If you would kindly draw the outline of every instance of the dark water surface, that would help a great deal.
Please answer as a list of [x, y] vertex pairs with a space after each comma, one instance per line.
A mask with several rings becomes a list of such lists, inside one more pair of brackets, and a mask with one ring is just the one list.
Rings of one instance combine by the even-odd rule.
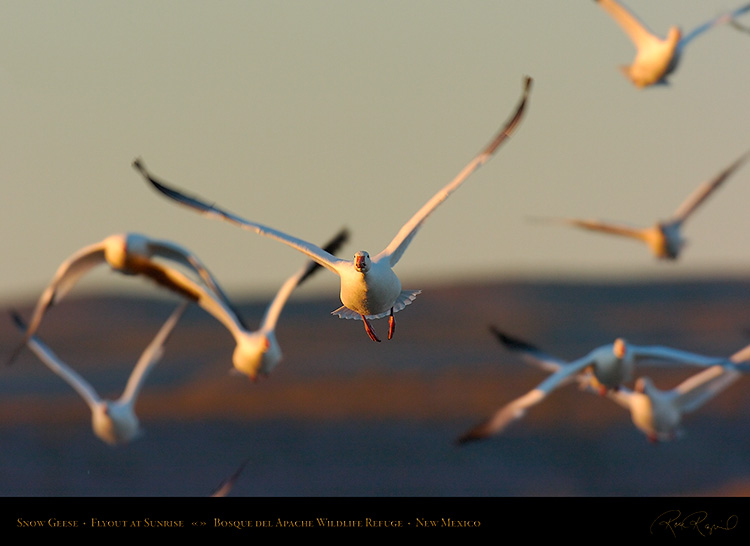
[[[278, 336], [286, 357], [270, 378], [254, 383], [228, 374], [233, 343], [228, 334], [199, 309], [191, 309], [182, 319], [137, 408], [146, 435], [127, 446], [113, 448], [100, 442], [90, 430], [88, 410], [75, 393], [27, 352], [0, 377], [0, 497], [90, 496], [113, 497], [158, 496], [206, 496], [244, 460], [249, 461], [231, 496], [428, 497], [746, 495], [750, 489], [750, 383], [743, 379], [685, 421], [686, 435], [675, 442], [652, 445], [633, 426], [627, 413], [607, 400], [566, 388], [556, 392], [500, 437], [458, 448], [452, 440], [502, 404], [526, 392], [545, 377], [499, 346], [486, 330], [490, 322], [571, 360], [622, 335], [639, 344], [664, 344], [707, 354], [728, 355], [748, 343], [750, 282], [710, 280], [690, 282], [626, 284], [507, 283], [432, 287], [399, 316], [396, 338], [376, 345], [367, 339], [361, 324], [327, 316], [336, 300], [292, 302], [280, 321]], [[108, 396], [117, 396], [138, 355], [172, 309], [169, 301], [99, 297], [63, 301], [45, 320], [40, 336]], [[670, 387], [697, 370], [649, 371], [661, 387]], [[263, 304], [251, 302], [241, 308], [251, 326], [259, 320]], [[7, 327], [0, 328], [1, 347], [11, 347], [18, 334]]]

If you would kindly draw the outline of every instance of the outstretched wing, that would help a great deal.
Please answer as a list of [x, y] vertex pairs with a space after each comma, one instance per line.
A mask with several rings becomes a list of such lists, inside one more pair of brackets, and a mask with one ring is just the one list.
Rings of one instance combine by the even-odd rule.
[[179, 263], [196, 272], [207, 286], [217, 294], [222, 299], [229, 301], [226, 295], [215, 277], [200, 259], [196, 255], [186, 248], [172, 241], [152, 239], [148, 239], [147, 243], [153, 254]]
[[494, 326], [490, 325], [489, 329], [502, 344], [509, 350], [520, 353], [527, 362], [547, 372], [554, 373], [558, 371], [568, 363], [563, 360], [555, 357], [524, 341], [502, 332]]
[[641, 228], [636, 228], [620, 224], [610, 223], [598, 220], [579, 219], [567, 218], [558, 218], [554, 219], [547, 219], [547, 221], [554, 221], [593, 231], [617, 235], [645, 241], [645, 230]]
[[708, 367], [727, 362], [727, 358], [708, 356], [669, 347], [661, 346], [638, 346], [630, 345], [628, 349], [633, 351], [634, 359], [639, 362], [646, 360], [654, 361], [660, 364], [668, 364], [689, 365], [703, 367]]
[[470, 161], [456, 177], [436, 194], [403, 226], [394, 238], [383, 251], [373, 258], [373, 262], [388, 258], [391, 267], [395, 266], [422, 224], [427, 217], [476, 170], [488, 161], [503, 142], [512, 135], [522, 119], [528, 97], [530, 92], [532, 81], [531, 77], [525, 77], [523, 95], [512, 117], [498, 133], [489, 145]]
[[727, 388], [743, 375], [730, 363], [725, 365], [716, 365], [708, 368], [686, 379], [675, 388], [677, 404], [683, 412], [694, 411]]
[[456, 440], [457, 444], [462, 444], [486, 438], [500, 433], [511, 423], [523, 417], [528, 408], [538, 403], [545, 398], [548, 393], [537, 388], [508, 404], [503, 407], [490, 417], [465, 433]]
[[158, 180], [149, 173], [139, 158], [133, 162], [133, 167], [140, 172], [145, 179], [160, 193], [182, 205], [192, 209], [210, 218], [223, 220], [247, 230], [269, 237], [285, 244], [305, 254], [315, 261], [333, 272], [338, 273], [337, 266], [344, 261], [339, 259], [315, 245], [264, 225], [247, 220], [204, 201], [194, 196], [189, 196], [169, 186]]
[[677, 402], [683, 412], [689, 412], [697, 409], [736, 381], [742, 375], [750, 372], [747, 362], [750, 357], [750, 344], [730, 356], [728, 362], [712, 366], [686, 379], [675, 388]]
[[712, 179], [702, 184], [692, 193], [688, 197], [673, 214], [672, 221], [682, 223], [701, 204], [707, 199], [712, 192], [716, 189], [737, 169], [750, 157], [750, 152], [747, 152]]
[[649, 30], [644, 23], [637, 18], [633, 13], [615, 0], [595, 0], [598, 5], [604, 9], [607, 13], [623, 30], [637, 48], [647, 47], [654, 42], [661, 41], [659, 37]]
[[150, 261], [146, 261], [139, 269], [138, 273], [149, 278], [158, 284], [190, 301], [197, 304], [221, 323], [235, 336], [248, 332], [247, 327], [239, 314], [230, 303], [224, 300], [202, 284], [195, 281], [174, 268]]
[[[334, 256], [348, 240], [349, 236], [348, 229], [344, 228], [332, 239], [322, 247], [324, 251]], [[304, 268], [297, 284], [301, 284], [318, 271], [321, 267], [319, 263], [311, 260]]]
[[163, 354], [163, 347], [189, 302], [182, 302], [174, 311], [160, 329], [155, 337], [143, 352], [135, 366], [129, 378], [123, 393], [120, 398], [120, 402], [127, 403], [132, 401], [137, 397], [140, 390], [152, 368], [161, 358]]
[[747, 4], [730, 12], [724, 13], [698, 26], [682, 37], [679, 44], [680, 48], [684, 47], [689, 42], [704, 32], [714, 27], [724, 24], [733, 23], [734, 18], [739, 16], [750, 10], [750, 4]]
[[45, 288], [36, 305], [22, 341], [12, 353], [7, 363], [11, 364], [17, 357], [30, 339], [36, 332], [47, 310], [66, 295], [79, 279], [90, 270], [105, 261], [103, 241], [83, 248], [72, 255], [61, 264], [55, 274], [50, 284]]
[[[274, 329], [282, 310], [293, 290], [322, 268], [316, 261], [310, 261], [299, 271], [287, 279], [279, 290], [265, 313], [260, 329], [265, 331], [269, 331]], [[323, 247], [324, 251], [333, 255], [348, 238], [348, 231], [345, 228]]]
[[546, 379], [531, 391], [502, 407], [489, 418], [473, 428], [457, 439], [457, 443], [461, 444], [498, 434], [513, 422], [523, 417], [528, 409], [544, 400], [549, 393], [558, 387], [566, 383], [570, 377], [584, 370], [590, 363], [590, 359], [584, 358], [566, 365]]
[[[101, 403], [101, 399], [93, 387], [81, 376], [56, 356], [54, 352], [35, 336], [30, 336], [27, 342], [29, 347], [40, 359], [46, 365], [55, 373], [63, 379], [72, 387], [76, 390], [92, 410], [97, 404]], [[17, 312], [11, 310], [11, 317], [18, 328], [22, 331], [27, 331], [26, 325]]]

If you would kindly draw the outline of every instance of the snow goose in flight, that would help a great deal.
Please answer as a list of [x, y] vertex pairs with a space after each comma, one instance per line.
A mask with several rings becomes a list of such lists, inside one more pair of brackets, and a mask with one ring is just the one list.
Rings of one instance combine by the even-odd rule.
[[[125, 444], [139, 436], [142, 432], [134, 407], [142, 387], [154, 365], [158, 362], [163, 354], [164, 345], [188, 303], [184, 302], [177, 307], [161, 328], [154, 339], [145, 349], [134, 368], [120, 397], [116, 400], [102, 399], [91, 385], [74, 370], [56, 356], [54, 352], [35, 336], [29, 337], [27, 342], [30, 349], [55, 373], [61, 377], [78, 392], [90, 408], [92, 415], [92, 428], [97, 437], [111, 445]], [[26, 325], [17, 313], [10, 312], [19, 330], [26, 330]]]
[[614, 343], [597, 348], [578, 360], [568, 362], [552, 356], [529, 344], [501, 332], [495, 328], [491, 327], [498, 340], [511, 350], [520, 352], [526, 361], [552, 374], [528, 393], [502, 407], [488, 419], [482, 422], [457, 439], [458, 444], [481, 439], [500, 433], [511, 423], [523, 417], [528, 409], [544, 400], [553, 390], [573, 381], [586, 382], [590, 384], [592, 389], [601, 394], [618, 389], [623, 383], [631, 380], [636, 363], [646, 360], [706, 367], [727, 362], [725, 358], [710, 357], [662, 346], [638, 346], [630, 344], [619, 337]]
[[[235, 338], [241, 341], [238, 345], [238, 351], [234, 357], [234, 368], [253, 379], [259, 375], [268, 376], [282, 359], [282, 351], [274, 333], [282, 311], [292, 292], [312, 275], [322, 268], [318, 263], [311, 260], [284, 282], [267, 308], [257, 331], [249, 333], [229, 306], [209, 293], [203, 296], [208, 298], [205, 307], [216, 317], [236, 333]], [[335, 253], [348, 238], [348, 231], [343, 229], [323, 247], [324, 252]], [[231, 317], [237, 317], [237, 321]]]
[[712, 179], [701, 184], [678, 208], [668, 220], [658, 222], [652, 226], [644, 228], [640, 228], [594, 220], [564, 218], [557, 220], [580, 228], [622, 236], [642, 241], [647, 245], [654, 256], [660, 259], [676, 260], [685, 244], [682, 234], [682, 226], [693, 212], [737, 169], [745, 162], [750, 155], [750, 151], [746, 153]]
[[609, 398], [630, 411], [632, 422], [651, 442], [668, 441], [676, 438], [682, 433], [681, 424], [685, 414], [696, 410], [733, 384], [744, 374], [750, 372], [750, 366], [745, 363], [750, 357], [750, 346], [734, 354], [725, 363], [712, 366], [688, 378], [671, 390], [659, 390], [649, 377], [641, 377], [637, 379], [633, 390], [622, 388], [608, 393]]
[[643, 23], [618, 1], [614, 0], [595, 0], [621, 27], [636, 47], [637, 51], [634, 61], [631, 65], [621, 67], [622, 71], [636, 87], [642, 88], [656, 84], [667, 84], [666, 77], [676, 69], [685, 46], [696, 37], [708, 30], [719, 25], [729, 23], [736, 17], [750, 10], [750, 4], [741, 7], [713, 18], [684, 35], [678, 27], [672, 26], [664, 39], [652, 33]]
[[127, 275], [144, 275], [162, 285], [161, 269], [154, 267], [153, 257], [160, 257], [181, 264], [198, 274], [204, 283], [219, 297], [226, 298], [214, 277], [196, 255], [185, 248], [170, 241], [156, 239], [137, 233], [114, 234], [97, 243], [84, 247], [65, 260], [58, 268], [50, 284], [45, 288], [36, 305], [24, 339], [13, 352], [8, 362], [11, 363], [18, 355], [30, 337], [34, 335], [48, 309], [61, 300], [84, 275], [96, 266], [106, 263], [114, 270]]
[[[300, 270], [286, 280], [268, 307], [258, 330], [251, 331], [237, 311], [226, 298], [220, 297], [202, 283], [196, 282], [174, 268], [153, 263], [150, 268], [159, 274], [149, 273], [150, 276], [158, 276], [160, 283], [166, 287], [198, 305], [216, 319], [230, 332], [236, 343], [232, 358], [233, 372], [242, 374], [254, 380], [261, 376], [267, 376], [282, 359], [282, 352], [275, 335], [276, 326], [282, 310], [293, 290], [321, 268], [316, 262], [308, 261]], [[344, 228], [324, 246], [325, 252], [335, 252], [348, 239], [348, 231]]]
[[522, 118], [533, 79], [526, 77], [522, 97], [513, 115], [488, 146], [472, 159], [456, 177], [436, 194], [406, 223], [383, 251], [372, 257], [365, 251], [358, 251], [352, 260], [340, 259], [312, 244], [272, 228], [242, 218], [193, 196], [188, 196], [156, 179], [148, 172], [141, 160], [136, 160], [133, 165], [156, 190], [179, 203], [209, 217], [221, 219], [253, 232], [269, 237], [295, 248], [340, 277], [340, 296], [343, 306], [331, 313], [347, 319], [362, 319], [368, 336], [374, 341], [380, 341], [368, 320], [389, 316], [389, 327], [388, 338], [392, 339], [395, 329], [394, 314], [410, 304], [420, 292], [419, 290], [402, 290], [400, 281], [393, 269], [426, 218], [477, 169], [489, 160], [504, 140], [512, 135]]

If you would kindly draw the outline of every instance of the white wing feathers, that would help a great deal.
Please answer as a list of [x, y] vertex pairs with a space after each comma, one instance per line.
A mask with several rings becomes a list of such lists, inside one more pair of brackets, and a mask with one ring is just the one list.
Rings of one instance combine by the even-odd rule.
[[702, 184], [688, 196], [686, 200], [680, 205], [673, 215], [672, 221], [684, 222], [689, 215], [702, 203], [707, 199], [712, 192], [716, 189], [737, 169], [750, 157], [750, 152], [747, 152], [712, 179]]
[[[28, 347], [55, 373], [68, 383], [85, 401], [90, 408], [93, 408], [102, 401], [95, 389], [84, 378], [58, 358], [56, 354], [40, 340], [35, 336], [31, 336], [27, 341]], [[28, 328], [17, 312], [11, 310], [11, 315], [15, 323], [20, 330], [24, 331]]]
[[599, 5], [615, 20], [638, 49], [654, 42], [659, 42], [662, 40], [648, 29], [644, 23], [636, 17], [633, 13], [617, 2], [613, 0], [596, 0]]
[[[296, 273], [287, 279], [279, 290], [271, 303], [268, 307], [262, 321], [260, 330], [265, 331], [270, 331], [274, 329], [283, 308], [294, 289], [304, 282], [312, 275], [319, 271], [321, 267], [316, 261], [310, 261]], [[324, 246], [323, 250], [332, 254], [338, 251], [339, 247], [348, 240], [348, 230], [343, 229], [330, 241]]]
[[162, 326], [155, 337], [143, 352], [135, 366], [129, 378], [125, 388], [119, 400], [124, 403], [131, 403], [138, 395], [140, 390], [154, 365], [163, 357], [164, 345], [171, 334], [173, 330], [189, 303], [184, 301], [174, 310], [167, 320]]
[[716, 26], [723, 24], [732, 23], [734, 18], [750, 10], [750, 4], [748, 4], [729, 12], [720, 15], [698, 26], [682, 37], [679, 43], [680, 48], [684, 47], [690, 41], [704, 32]]
[[489, 160], [505, 139], [509, 138], [513, 133], [522, 119], [525, 107], [531, 88], [532, 78], [526, 77], [524, 81], [523, 95], [513, 115], [495, 137], [489, 145], [470, 161], [456, 177], [436, 194], [402, 227], [394, 238], [383, 251], [373, 258], [373, 261], [379, 261], [387, 257], [391, 268], [395, 266], [422, 224], [427, 217], [476, 170]]
[[334, 256], [315, 245], [264, 225], [250, 221], [206, 202], [197, 197], [187, 195], [173, 188], [154, 178], [147, 170], [140, 159], [136, 159], [133, 163], [133, 167], [140, 172], [145, 179], [157, 190], [169, 198], [210, 218], [226, 221], [239, 227], [276, 240], [298, 250], [333, 272], [337, 274], [337, 265], [344, 261]]

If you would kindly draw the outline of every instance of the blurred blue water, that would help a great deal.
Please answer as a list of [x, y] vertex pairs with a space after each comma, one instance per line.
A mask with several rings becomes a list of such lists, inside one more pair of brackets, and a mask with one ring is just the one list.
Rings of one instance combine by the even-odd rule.
[[[712, 354], [728, 354], [748, 342], [744, 329], [750, 317], [745, 300], [750, 291], [746, 282], [707, 281], [675, 284], [583, 285], [516, 283], [435, 288], [401, 314], [395, 340], [373, 345], [358, 323], [329, 318], [330, 301], [294, 303], [284, 315], [279, 334], [286, 357], [267, 384], [222, 383], [227, 398], [210, 399], [221, 411], [175, 418], [152, 409], [141, 420], [147, 434], [129, 445], [111, 449], [91, 433], [85, 406], [68, 387], [28, 354], [15, 367], [3, 370], [0, 405], [0, 496], [192, 496], [206, 496], [245, 459], [250, 461], [232, 492], [232, 496], [384, 496], [582, 496], [745, 495], [750, 488], [750, 409], [744, 380], [686, 422], [687, 436], [673, 443], [652, 445], [633, 427], [626, 412], [592, 396], [555, 395], [501, 437], [457, 448], [452, 440], [497, 406], [519, 395], [542, 378], [499, 347], [485, 329], [491, 321], [568, 359], [623, 334], [640, 343], [661, 343]], [[43, 336], [103, 389], [119, 391], [138, 353], [173, 307], [169, 302], [70, 299], [50, 316]], [[188, 312], [150, 385], [162, 388], [209, 388], [227, 373], [232, 338], [197, 309]], [[232, 416], [232, 403], [261, 399], [273, 406], [277, 394], [303, 393], [308, 381], [312, 393], [331, 408], [345, 408], [334, 415], [306, 414], [303, 402], [292, 416], [283, 411], [291, 400], [283, 400], [267, 414]], [[326, 391], [326, 380], [381, 372], [365, 400], [345, 400], [342, 389]], [[49, 419], [33, 415], [35, 395], [69, 399], [74, 417]], [[434, 378], [467, 377], [460, 389], [482, 391], [481, 411], [461, 406], [472, 396]], [[15, 333], [2, 330], [0, 341], [9, 347]], [[243, 306], [248, 315], [261, 314], [262, 304]], [[397, 409], [378, 407], [381, 396], [384, 404], [399, 402]]]

